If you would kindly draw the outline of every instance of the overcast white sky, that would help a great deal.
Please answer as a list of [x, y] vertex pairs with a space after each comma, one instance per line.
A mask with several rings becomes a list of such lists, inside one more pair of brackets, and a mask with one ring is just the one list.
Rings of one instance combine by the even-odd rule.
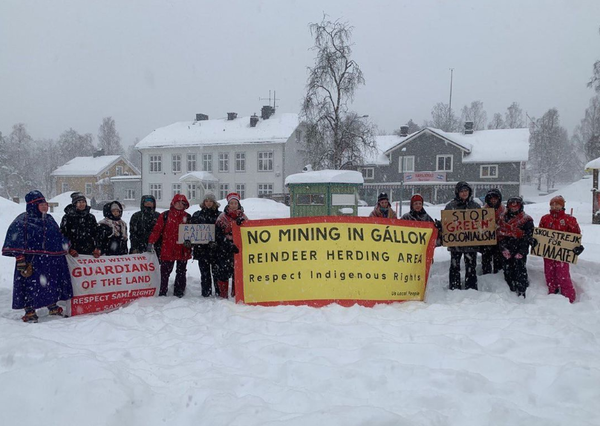
[[352, 109], [367, 115], [381, 130], [391, 132], [411, 118], [419, 124], [430, 117], [431, 107], [438, 102], [448, 102], [450, 69], [454, 68], [453, 107], [458, 114], [464, 104], [481, 99], [490, 118], [516, 101], [532, 116], [541, 116], [548, 108], [557, 107], [569, 134], [579, 122], [594, 92], [586, 87], [594, 61], [600, 59], [600, 0], [472, 0], [454, 1], [432, 0], [236, 0], [218, 1], [182, 0], [1, 0], [0, 5], [0, 131], [7, 135], [15, 123], [24, 122], [34, 138], [56, 138], [69, 127], [96, 136], [103, 116], [113, 116], [125, 145], [161, 126], [193, 118], [198, 111], [216, 119], [233, 110], [241, 116], [259, 112], [270, 90], [277, 90], [279, 112], [298, 112], [306, 83], [307, 67], [313, 65], [312, 41], [307, 24], [321, 20], [323, 12], [354, 25], [354, 57], [364, 72], [367, 84], [359, 89]]

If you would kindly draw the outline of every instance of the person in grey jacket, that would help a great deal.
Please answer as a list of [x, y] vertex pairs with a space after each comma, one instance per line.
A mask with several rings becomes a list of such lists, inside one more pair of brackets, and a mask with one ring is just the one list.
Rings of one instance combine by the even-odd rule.
[[[478, 289], [476, 271], [476, 265], [478, 246], [462, 246], [458, 247], [448, 247], [451, 254], [451, 260], [449, 272], [449, 290], [461, 289], [460, 264], [461, 259], [464, 255], [465, 269], [465, 289]], [[481, 208], [477, 203], [473, 201], [473, 191], [471, 187], [467, 182], [461, 181], [456, 184], [455, 191], [455, 198], [445, 206], [445, 210], [458, 210], [477, 209]]]

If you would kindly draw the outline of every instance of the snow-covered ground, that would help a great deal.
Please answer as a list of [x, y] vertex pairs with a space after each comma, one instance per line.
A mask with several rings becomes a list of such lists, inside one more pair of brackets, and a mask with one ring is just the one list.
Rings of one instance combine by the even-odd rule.
[[[201, 298], [197, 263], [188, 263], [188, 292], [182, 300], [173, 297], [144, 299], [109, 314], [43, 320], [37, 324], [23, 324], [19, 319], [22, 313], [11, 309], [13, 258], [0, 258], [0, 424], [172, 425], [596, 425], [600, 424], [600, 256], [600, 226], [591, 225], [591, 179], [585, 179], [560, 190], [582, 226], [585, 251], [571, 271], [579, 295], [575, 305], [560, 295], [546, 295], [541, 258], [531, 257], [528, 264], [531, 284], [525, 300], [509, 292], [500, 275], [479, 277], [480, 291], [447, 291], [448, 251], [437, 248], [425, 302], [344, 308], [334, 304], [320, 309], [294, 306], [260, 307], [237, 305], [230, 301]], [[245, 200], [243, 204], [250, 219], [289, 216], [289, 208], [267, 200]], [[0, 235], [2, 242], [10, 221], [25, 208], [0, 198]], [[540, 197], [527, 188], [526, 198], [538, 203], [525, 206], [536, 222], [547, 212], [549, 196]], [[68, 197], [59, 195], [54, 216], [59, 222]], [[433, 206], [428, 212], [438, 218], [442, 206]], [[127, 221], [134, 210], [125, 211]]]

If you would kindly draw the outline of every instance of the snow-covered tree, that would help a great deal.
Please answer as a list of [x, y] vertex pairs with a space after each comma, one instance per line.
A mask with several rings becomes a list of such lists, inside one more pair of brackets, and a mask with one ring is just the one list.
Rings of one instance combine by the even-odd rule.
[[356, 113], [349, 111], [349, 105], [353, 100], [355, 92], [360, 85], [364, 85], [365, 81], [359, 65], [352, 59], [351, 38], [353, 28], [347, 23], [337, 21], [329, 21], [325, 15], [321, 22], [310, 24], [311, 35], [315, 38], [313, 49], [317, 53], [314, 66], [308, 68], [309, 73], [306, 93], [300, 113], [306, 124], [306, 151], [308, 159], [315, 169], [324, 168], [338, 169], [343, 165], [349, 162], [361, 161], [365, 153], [375, 146], [374, 127]]
[[505, 114], [505, 124], [506, 128], [513, 129], [518, 128], [522, 128], [526, 127], [523, 118], [523, 114], [522, 110], [517, 102], [513, 102], [507, 109], [507, 111]]
[[449, 110], [449, 105], [440, 102], [435, 105], [432, 109], [431, 113], [432, 119], [424, 122], [424, 127], [430, 127], [439, 129], [448, 132], [456, 132], [461, 130], [460, 122], [452, 110]]
[[135, 140], [131, 146], [130, 144], [127, 148], [127, 156], [128, 160], [132, 163], [139, 169], [141, 169], [141, 165], [142, 159], [141, 153], [137, 150], [135, 149], [135, 145], [139, 142], [139, 138], [135, 138]]
[[36, 188], [38, 184], [35, 179], [34, 152], [34, 147], [33, 140], [27, 131], [25, 124], [19, 123], [14, 125], [11, 133], [0, 141], [0, 160], [2, 161], [0, 167], [0, 186], [2, 186], [4, 196], [8, 198], [15, 196], [23, 197], [29, 191]]
[[589, 161], [600, 157], [600, 93], [591, 98], [591, 99], [588, 107], [585, 112], [584, 118], [581, 120], [580, 125], [576, 128], [575, 135], [582, 144], [586, 158]]
[[61, 134], [57, 143], [58, 144], [58, 148], [63, 159], [63, 164], [72, 159], [79, 156], [92, 156], [96, 149], [93, 143], [93, 138], [90, 133], [82, 135], [73, 129], [71, 128]]
[[488, 125], [488, 129], [504, 129], [505, 127], [505, 123], [501, 113], [495, 113], [492, 119]]
[[483, 102], [479, 101], [480, 100], [471, 102], [470, 106], [465, 105], [461, 111], [461, 122], [472, 121], [474, 130], [481, 130], [485, 129], [487, 122], [487, 114], [483, 106]]
[[546, 184], [546, 190], [553, 188], [555, 183], [559, 180], [569, 179], [569, 176], [573, 176], [575, 172], [580, 173], [581, 165], [577, 156], [574, 152], [574, 147], [569, 141], [567, 132], [564, 128], [560, 126], [559, 114], [557, 108], [552, 108], [545, 113], [542, 118], [532, 121], [530, 128], [530, 153], [529, 157], [532, 164], [533, 171], [538, 183], [538, 190], [540, 190], [543, 182]]
[[48, 197], [55, 195], [55, 189], [53, 180], [51, 173], [65, 162], [61, 155], [60, 150], [56, 142], [50, 139], [45, 140], [35, 140], [35, 172], [36, 179], [40, 184], [39, 188]]
[[115, 120], [111, 117], [105, 117], [100, 126], [98, 136], [99, 148], [103, 150], [105, 155], [120, 155], [124, 153], [121, 143], [121, 138], [116, 129]]

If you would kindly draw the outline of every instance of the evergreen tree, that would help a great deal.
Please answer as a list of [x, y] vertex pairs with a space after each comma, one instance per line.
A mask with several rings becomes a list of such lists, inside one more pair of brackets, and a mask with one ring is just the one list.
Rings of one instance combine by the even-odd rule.
[[105, 155], [120, 155], [124, 153], [120, 136], [116, 129], [115, 120], [111, 117], [105, 117], [100, 126], [98, 136], [99, 148], [103, 150]]

